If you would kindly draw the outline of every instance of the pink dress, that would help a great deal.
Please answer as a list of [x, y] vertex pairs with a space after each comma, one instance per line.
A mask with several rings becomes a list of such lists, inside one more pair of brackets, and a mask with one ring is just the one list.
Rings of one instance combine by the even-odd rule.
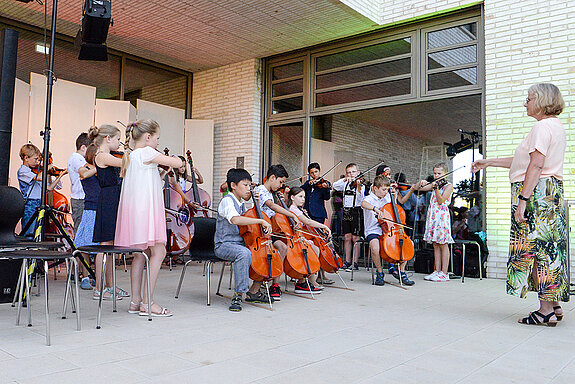
[[166, 219], [162, 189], [162, 182], [158, 170], [157, 164], [153, 163], [146, 164], [159, 155], [157, 151], [151, 147], [137, 148], [130, 155], [130, 161], [122, 186], [118, 210], [115, 237], [115, 245], [145, 249], [158, 243], [165, 244], [167, 239], [166, 230]]
[[[436, 197], [435, 191], [433, 191], [428, 209], [427, 208], [426, 226], [423, 240], [430, 243], [434, 242], [440, 244], [455, 243], [451, 235], [451, 220], [448, 205], [448, 200], [441, 204], [438, 204]], [[439, 190], [442, 195], [443, 194], [445, 186]]]

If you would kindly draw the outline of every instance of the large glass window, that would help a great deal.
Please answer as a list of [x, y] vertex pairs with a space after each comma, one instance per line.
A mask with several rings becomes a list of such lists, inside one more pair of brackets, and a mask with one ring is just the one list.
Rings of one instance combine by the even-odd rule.
[[126, 60], [124, 83], [124, 99], [130, 101], [136, 107], [136, 100], [140, 99], [174, 107], [186, 110], [187, 96], [187, 77], [178, 73], [165, 70], [132, 60]]
[[287, 170], [291, 179], [303, 174], [303, 123], [299, 122], [277, 125], [269, 126], [269, 164], [277, 164], [281, 163]]
[[271, 70], [271, 114], [279, 114], [289, 112], [303, 111], [304, 70], [304, 62], [302, 60], [286, 64], [274, 66]]
[[[73, 44], [57, 39], [54, 55], [54, 73], [56, 78], [96, 87], [96, 98], [118, 99], [120, 95], [120, 83], [121, 57], [112, 54], [108, 55], [108, 61], [103, 62], [78, 60], [78, 51]], [[48, 66], [48, 54], [39, 52], [44, 45], [43, 35], [23, 30], [17, 29], [19, 33], [17, 61], [17, 78], [30, 84], [30, 72], [43, 74]]]
[[314, 56], [314, 86], [314, 107], [318, 108], [355, 102], [399, 96], [410, 95], [412, 91], [411, 83], [412, 63], [412, 36], [408, 36], [400, 38], [369, 45], [344, 51]]
[[[129, 100], [135, 105], [137, 98], [183, 109], [187, 108], [188, 86], [188, 79], [187, 74], [175, 69], [171, 71], [158, 66], [145, 64], [137, 60], [126, 59], [124, 69], [124, 100]], [[122, 59], [120, 54], [108, 53], [108, 61], [84, 61], [78, 60], [78, 48], [68, 41], [56, 39], [54, 62], [54, 73], [56, 78], [96, 87], [96, 97], [104, 99], [119, 99], [121, 94], [120, 89], [121, 85]], [[0, 23], [0, 29], [7, 28], [16, 29], [19, 33], [16, 76], [23, 81], [30, 83], [30, 72], [43, 74], [48, 66], [48, 51], [43, 54], [42, 49], [45, 44], [43, 35], [21, 27], [8, 26]], [[47, 41], [48, 46], [50, 40], [49, 35]]]
[[472, 22], [426, 32], [425, 34], [426, 50], [427, 91], [436, 91], [440, 90], [464, 87], [473, 87], [477, 86], [478, 82], [477, 70], [478, 66], [478, 22]]

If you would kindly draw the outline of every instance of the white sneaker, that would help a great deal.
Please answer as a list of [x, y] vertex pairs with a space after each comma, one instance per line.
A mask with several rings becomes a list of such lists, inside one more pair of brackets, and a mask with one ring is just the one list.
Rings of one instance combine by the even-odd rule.
[[431, 281], [432, 281], [433, 278], [437, 276], [438, 272], [436, 271], [434, 271], [434, 272], [428, 275], [424, 276], [424, 280]]
[[436, 282], [446, 282], [450, 280], [448, 275], [445, 274], [441, 271], [439, 271], [436, 276], [431, 279], [431, 281]]

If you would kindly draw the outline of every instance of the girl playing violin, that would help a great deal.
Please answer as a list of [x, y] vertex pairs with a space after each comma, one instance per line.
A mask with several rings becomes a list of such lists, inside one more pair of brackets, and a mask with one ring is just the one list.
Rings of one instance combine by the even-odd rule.
[[[187, 182], [193, 182], [192, 175], [188, 174], [186, 163], [186, 159], [182, 156], [177, 156], [182, 160], [183, 164], [180, 168], [173, 168], [173, 176], [170, 175], [170, 184], [180, 193], [183, 197], [187, 191]], [[203, 184], [204, 180], [200, 172], [195, 167], [191, 170], [195, 175], [197, 184]], [[188, 204], [192, 204], [188, 197], [184, 197], [185, 202]]]
[[[116, 220], [121, 187], [120, 170], [122, 159], [115, 156], [111, 153], [118, 150], [120, 143], [120, 131], [116, 126], [106, 124], [99, 127], [92, 127], [89, 131], [89, 137], [92, 141], [91, 145], [96, 147], [96, 154], [94, 158], [96, 177], [101, 188], [97, 201], [92, 242], [104, 245], [113, 245], [116, 225]], [[95, 265], [96, 285], [93, 294], [93, 300], [99, 299], [100, 291], [104, 289], [102, 294], [103, 300], [113, 299], [111, 287], [101, 287], [102, 265], [103, 254], [97, 254]], [[112, 257], [108, 256], [105, 273], [107, 277], [111, 277], [114, 266]], [[117, 288], [116, 293], [116, 299], [130, 296], [127, 292]], [[112, 279], [107, 279], [107, 284], [111, 283]]]
[[[294, 187], [289, 189], [287, 196], [287, 202], [290, 212], [296, 215], [303, 224], [316, 228], [320, 228], [327, 232], [331, 237], [331, 231], [325, 224], [318, 222], [306, 216], [302, 210], [305, 202], [305, 189], [298, 187]], [[312, 293], [321, 293], [322, 287], [317, 284], [315, 274], [308, 276], [309, 288], [304, 279], [299, 279], [296, 283], [294, 293], [310, 293], [310, 287]], [[310, 244], [315, 253], [319, 255], [319, 248], [310, 241], [306, 240]]]
[[178, 168], [186, 164], [180, 158], [167, 156], [157, 151], [160, 135], [160, 128], [157, 122], [148, 119], [137, 121], [128, 125], [126, 129], [126, 142], [132, 144], [133, 151], [129, 147], [124, 154], [121, 173], [124, 178], [120, 196], [115, 234], [115, 244], [119, 246], [134, 247], [145, 250], [149, 254], [150, 281], [151, 297], [142, 296], [142, 283], [145, 260], [141, 254], [136, 254], [132, 263], [131, 272], [132, 299], [129, 310], [130, 313], [138, 313], [142, 316], [148, 316], [149, 312], [155, 317], [168, 317], [173, 315], [170, 311], [153, 302], [153, 294], [161, 265], [166, 255], [166, 219], [162, 189], [162, 183], [157, 165]]
[[[450, 258], [449, 243], [454, 243], [451, 234], [451, 220], [448, 205], [449, 200], [453, 191], [453, 186], [444, 179], [428, 183], [424, 180], [420, 181], [417, 188], [422, 191], [433, 191], [427, 212], [426, 225], [423, 241], [432, 242], [434, 249], [434, 272], [424, 277], [425, 280], [437, 282], [445, 282], [449, 281], [449, 276], [447, 271]], [[433, 168], [433, 175], [436, 180], [445, 175], [448, 171], [446, 163], [438, 163]]]

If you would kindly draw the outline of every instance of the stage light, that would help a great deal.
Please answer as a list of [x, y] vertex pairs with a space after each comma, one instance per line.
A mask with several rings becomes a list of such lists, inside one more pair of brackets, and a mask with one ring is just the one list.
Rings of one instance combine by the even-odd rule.
[[77, 37], [81, 42], [79, 60], [107, 61], [107, 50], [106, 41], [109, 27], [111, 23], [111, 5], [110, 1], [104, 0], [86, 0], [84, 5], [82, 19], [82, 25]]
[[444, 144], [449, 146], [446, 149], [446, 153], [448, 157], [453, 157], [457, 154], [473, 147], [473, 144], [471, 140], [467, 138], [464, 138], [462, 134], [460, 141], [453, 144], [445, 143]]

